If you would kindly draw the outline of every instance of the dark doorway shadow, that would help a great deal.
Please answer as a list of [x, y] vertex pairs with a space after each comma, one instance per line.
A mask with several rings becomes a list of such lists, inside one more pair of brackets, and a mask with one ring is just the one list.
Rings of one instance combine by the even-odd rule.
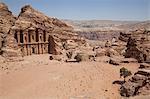
[[117, 81], [113, 81], [112, 84], [115, 84], [122, 85], [126, 82], [125, 81], [115, 80]]
[[49, 36], [48, 41], [48, 53], [51, 54], [56, 54], [55, 45], [54, 38], [51, 36]]
[[36, 48], [32, 47], [32, 54], [35, 54], [35, 49]]

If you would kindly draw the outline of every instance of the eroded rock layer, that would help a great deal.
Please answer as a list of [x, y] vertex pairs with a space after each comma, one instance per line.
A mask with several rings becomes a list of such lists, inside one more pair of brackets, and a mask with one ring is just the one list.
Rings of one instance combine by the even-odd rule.
[[145, 62], [150, 63], [150, 31], [146, 30], [135, 30], [137, 31], [133, 31], [128, 33], [120, 33], [120, 35], [119, 39], [123, 41], [127, 42], [126, 48], [127, 48], [125, 52], [125, 57], [131, 57], [136, 59], [140, 62]]
[[0, 3], [0, 52], [4, 42], [4, 39], [7, 35], [11, 27], [14, 25], [16, 18], [13, 16], [11, 10], [10, 12], [8, 8], [4, 3]]

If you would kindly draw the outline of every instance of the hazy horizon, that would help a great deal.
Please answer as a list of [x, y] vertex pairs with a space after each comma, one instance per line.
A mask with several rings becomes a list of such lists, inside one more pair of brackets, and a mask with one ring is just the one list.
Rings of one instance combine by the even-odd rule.
[[30, 5], [35, 9], [47, 15], [47, 16], [54, 17], [61, 19], [74, 20], [104, 20], [123, 21], [145, 21], [150, 20], [150, 1], [148, 0], [10, 0], [1, 0], [1, 2], [5, 3], [13, 13], [14, 15], [18, 15], [20, 11], [21, 7], [22, 7], [29, 4]]

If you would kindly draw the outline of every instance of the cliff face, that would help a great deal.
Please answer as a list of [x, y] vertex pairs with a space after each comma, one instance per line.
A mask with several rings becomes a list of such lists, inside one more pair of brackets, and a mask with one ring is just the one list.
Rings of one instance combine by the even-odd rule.
[[0, 3], [0, 50], [2, 47], [2, 43], [4, 42], [4, 38], [8, 35], [7, 34], [12, 26], [14, 25], [16, 18], [13, 16], [11, 10], [10, 12], [8, 8], [4, 3]]
[[[21, 11], [17, 18], [14, 18], [14, 17], [10, 11], [9, 11], [7, 6], [5, 4], [1, 3], [0, 6], [1, 14], [0, 19], [1, 17], [2, 21], [0, 25], [0, 32], [3, 32], [0, 34], [6, 34], [5, 37], [4, 41], [3, 39], [4, 44], [0, 47], [3, 47], [4, 56], [16, 56], [20, 55], [20, 52], [25, 44], [29, 43], [30, 40], [25, 40], [26, 38], [31, 40], [34, 39], [34, 44], [39, 42], [42, 43], [42, 41], [44, 41], [45, 44], [47, 40], [48, 42], [48, 37], [52, 36], [51, 37], [52, 40], [50, 42], [54, 43], [51, 46], [53, 45], [53, 51], [50, 52], [55, 53], [61, 53], [61, 52], [63, 49], [63, 42], [67, 42], [67, 40], [72, 40], [80, 46], [81, 44], [85, 43], [85, 41], [80, 39], [71, 26], [69, 26], [65, 23], [56, 18], [51, 18], [38, 11], [34, 9], [29, 5], [22, 7]], [[34, 50], [30, 52], [31, 55], [31, 52], [38, 53], [40, 52], [35, 52], [36, 48], [35, 50], [34, 47], [29, 46], [28, 50], [29, 52], [30, 48]], [[41, 53], [45, 53], [44, 52], [43, 50], [46, 48], [41, 47], [43, 48]], [[20, 42], [21, 39], [24, 39], [23, 42]], [[21, 34], [23, 33], [23, 38], [20, 37], [22, 36]], [[49, 46], [47, 45], [40, 45], [42, 46]], [[34, 36], [33, 33], [28, 33], [30, 32], [34, 32]], [[48, 48], [45, 52], [50, 49]], [[35, 34], [38, 33], [38, 36]], [[37, 50], [39, 50], [39, 45], [38, 48]], [[22, 44], [24, 45], [20, 45], [20, 43]], [[30, 37], [31, 35], [32, 37], [32, 38]], [[35, 40], [39, 39], [38, 40], [38, 41]], [[27, 52], [28, 54], [30, 53], [28, 52]], [[46, 39], [46, 40], [45, 40], [42, 39]], [[8, 54], [10, 53], [11, 55]]]

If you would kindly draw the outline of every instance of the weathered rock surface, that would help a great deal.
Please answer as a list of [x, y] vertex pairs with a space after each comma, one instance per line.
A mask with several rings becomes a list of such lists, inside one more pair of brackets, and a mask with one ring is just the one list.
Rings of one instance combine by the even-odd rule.
[[14, 25], [16, 18], [13, 16], [11, 10], [10, 12], [8, 8], [4, 3], [0, 3], [0, 51], [3, 46], [3, 43], [5, 43], [4, 38], [6, 38], [7, 35], [11, 27]]
[[17, 20], [15, 23], [14, 27], [12, 28], [23, 30], [27, 29], [33, 27], [31, 28], [37, 29], [37, 28], [42, 30], [46, 32], [48, 34], [49, 34], [54, 37], [56, 48], [57, 52], [60, 53], [61, 51], [62, 46], [62, 42], [67, 42], [67, 40], [72, 40], [76, 42], [79, 41], [79, 42], [81, 41], [79, 37], [77, 35], [73, 30], [74, 29], [70, 26], [69, 26], [56, 18], [51, 18], [46, 16], [42, 13], [34, 9], [29, 5], [27, 5], [22, 8]]
[[14, 26], [15, 19], [14, 15], [13, 17], [11, 10], [10, 12], [8, 8], [4, 3], [0, 3], [0, 33], [3, 34], [7, 34], [9, 32], [10, 26], [11, 28], [13, 24]]
[[123, 84], [120, 89], [120, 94], [123, 96], [129, 97], [130, 96], [134, 96], [140, 94], [145, 95], [149, 95], [150, 93], [150, 69], [146, 69], [148, 68], [144, 69], [139, 69], [138, 72], [135, 73], [133, 77]]
[[[80, 38], [74, 31], [72, 27], [63, 22], [56, 18], [51, 18], [38, 11], [34, 9], [29, 5], [22, 7], [20, 14], [15, 18], [12, 14], [8, 9], [8, 8], [5, 4], [1, 3], [0, 4], [0, 48], [2, 47], [3, 56], [13, 56], [24, 55], [23, 51], [28, 53], [26, 54], [28, 55], [29, 54], [29, 50], [25, 50], [23, 45], [25, 45], [23, 42], [25, 42], [27, 37], [30, 37], [30, 36], [25, 33], [27, 33], [31, 31], [33, 32], [40, 33], [42, 32], [42, 36], [44, 32], [45, 34], [45, 38], [46, 40], [48, 36], [51, 36], [51, 40], [50, 42], [54, 44], [51, 44], [51, 47], [53, 47], [53, 50], [51, 49], [50, 53], [57, 54], [62, 54], [62, 50], [64, 49], [63, 44], [64, 43], [68, 42], [70, 39], [70, 41], [67, 46], [69, 50], [70, 49], [74, 49], [74, 48], [85, 44], [85, 40]], [[27, 36], [26, 38], [24, 35], [23, 38], [20, 38], [22, 37], [17, 34], [21, 35], [21, 33], [26, 34]], [[20, 39], [18, 44], [18, 38]], [[24, 39], [22, 42], [21, 42], [21, 39]], [[33, 50], [31, 51], [35, 53], [35, 51]], [[25, 43], [28, 44], [28, 42]], [[22, 44], [20, 45], [19, 45], [20, 43]], [[29, 47], [26, 48], [29, 49]], [[16, 33], [16, 38], [15, 36]], [[2, 43], [3, 41], [3, 45]]]
[[150, 63], [150, 31], [146, 30], [135, 30], [137, 31], [133, 31], [126, 33], [120, 33], [120, 35], [119, 39], [122, 41], [128, 42], [127, 43], [126, 48], [124, 56], [128, 58], [130, 58], [128, 57], [134, 58], [138, 60], [138, 62], [145, 62]]

